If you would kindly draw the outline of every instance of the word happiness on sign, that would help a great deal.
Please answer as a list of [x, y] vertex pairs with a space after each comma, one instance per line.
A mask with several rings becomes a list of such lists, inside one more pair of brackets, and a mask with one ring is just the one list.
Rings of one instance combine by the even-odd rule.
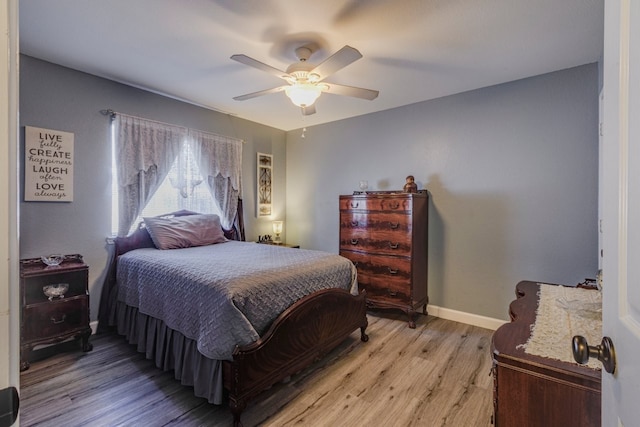
[[73, 187], [74, 133], [25, 126], [25, 182], [24, 197], [25, 201], [44, 201], [67, 202], [73, 201]]

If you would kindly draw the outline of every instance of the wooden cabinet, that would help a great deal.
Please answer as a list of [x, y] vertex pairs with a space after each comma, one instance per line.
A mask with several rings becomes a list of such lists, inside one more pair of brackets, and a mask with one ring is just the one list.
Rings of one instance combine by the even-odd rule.
[[[75, 254], [66, 256], [64, 261], [58, 266], [47, 266], [38, 258], [20, 260], [21, 320], [21, 370], [28, 369], [30, 353], [36, 345], [57, 343], [73, 337], [80, 339], [83, 351], [90, 351], [92, 347], [88, 340], [91, 334], [89, 319], [88, 268], [84, 262], [81, 255]], [[44, 287], [49, 285], [69, 287], [64, 294], [57, 296], [47, 296], [44, 291]]]
[[534, 282], [524, 281], [516, 286], [516, 300], [511, 303], [509, 311], [512, 322], [504, 325], [497, 329], [492, 338], [492, 345], [494, 385], [494, 423], [496, 427], [524, 426], [565, 427], [601, 426], [601, 371], [575, 364], [529, 354], [520, 346], [527, 342], [531, 333], [531, 326], [536, 322], [536, 311], [538, 307], [538, 293], [540, 285]]
[[392, 308], [404, 310], [409, 318], [409, 327], [415, 328], [416, 309], [422, 306], [424, 315], [428, 301], [427, 288], [427, 251], [428, 195], [426, 191], [417, 193], [377, 192], [340, 196], [340, 254], [354, 262], [358, 272], [358, 282], [360, 289], [366, 290], [368, 308]]

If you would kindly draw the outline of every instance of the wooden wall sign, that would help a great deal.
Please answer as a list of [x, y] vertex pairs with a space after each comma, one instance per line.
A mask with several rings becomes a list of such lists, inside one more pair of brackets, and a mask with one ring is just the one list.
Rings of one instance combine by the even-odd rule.
[[74, 134], [68, 132], [25, 126], [25, 174], [24, 201], [69, 202], [73, 201], [73, 174], [74, 152]]

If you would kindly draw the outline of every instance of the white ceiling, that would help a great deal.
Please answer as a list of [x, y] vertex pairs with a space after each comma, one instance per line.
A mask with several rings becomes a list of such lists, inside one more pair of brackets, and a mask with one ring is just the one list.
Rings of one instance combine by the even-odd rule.
[[[20, 0], [20, 48], [24, 54], [203, 106], [284, 130], [289, 130], [388, 109], [478, 88], [598, 61], [603, 45], [603, 0], [207, 0]], [[282, 70], [296, 60], [293, 49], [311, 41], [319, 47], [308, 62], [319, 63], [346, 44], [355, 47], [365, 56], [327, 78], [327, 82], [380, 90], [379, 98], [371, 101], [323, 93], [316, 103], [317, 113], [306, 117], [280, 92], [244, 101], [233, 101], [234, 96], [282, 85], [283, 81], [274, 76], [231, 60], [230, 55], [241, 53]]]

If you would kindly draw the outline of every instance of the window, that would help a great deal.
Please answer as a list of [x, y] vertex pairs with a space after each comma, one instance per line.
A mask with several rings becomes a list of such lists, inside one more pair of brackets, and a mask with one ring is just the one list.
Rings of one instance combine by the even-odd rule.
[[[112, 116], [113, 219], [112, 226], [117, 235], [124, 236], [134, 230], [141, 217], [161, 214], [183, 209], [220, 215], [221, 226], [227, 230], [234, 229], [242, 234], [236, 225], [241, 224], [241, 214], [238, 210], [241, 190], [242, 140], [114, 112]], [[117, 179], [125, 180], [118, 184]]]
[[[183, 209], [189, 210], [201, 213], [212, 213], [222, 216], [222, 215], [201, 174], [190, 142], [186, 140], [179, 155], [174, 162], [169, 173], [129, 230], [130, 233], [135, 230], [143, 217], [159, 215]], [[111, 230], [113, 235], [117, 235], [118, 227], [118, 200], [117, 163], [115, 146], [115, 133], [112, 126], [112, 221]]]

